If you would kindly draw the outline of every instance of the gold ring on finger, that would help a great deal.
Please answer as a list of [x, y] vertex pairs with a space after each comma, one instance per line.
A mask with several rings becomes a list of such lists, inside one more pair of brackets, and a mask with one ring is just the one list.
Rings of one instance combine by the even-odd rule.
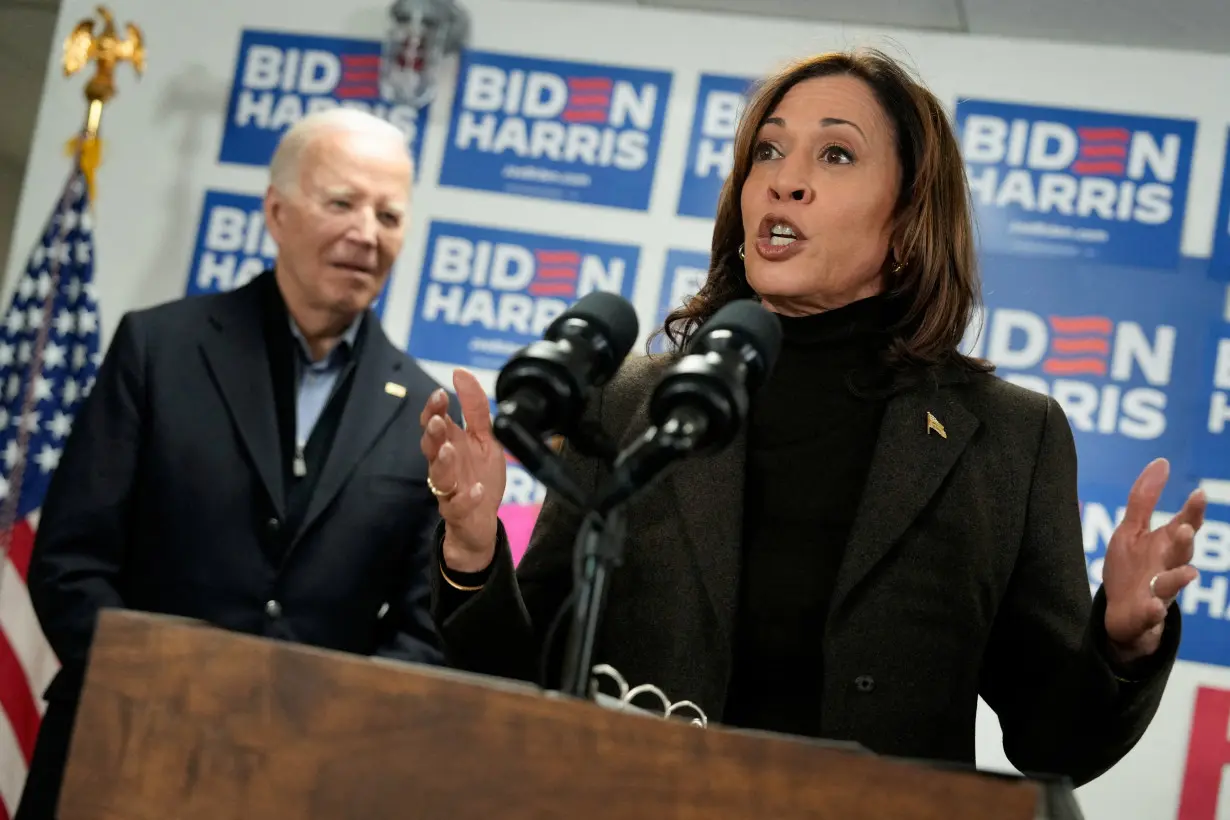
[[446, 501], [452, 498], [457, 492], [457, 486], [456, 482], [451, 490], [444, 492], [440, 491], [435, 485], [429, 476], [426, 481], [428, 487], [431, 493], [442, 501]]

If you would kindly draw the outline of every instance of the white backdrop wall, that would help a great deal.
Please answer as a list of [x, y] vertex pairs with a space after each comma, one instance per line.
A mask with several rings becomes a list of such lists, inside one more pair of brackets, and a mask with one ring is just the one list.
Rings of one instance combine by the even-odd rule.
[[[1195, 121], [1194, 137], [1184, 137], [1186, 195], [1176, 183], [1175, 245], [1160, 252], [1176, 258], [1152, 271], [1115, 273], [1113, 247], [1102, 270], [1084, 270], [1063, 287], [1085, 288], [1090, 300], [1066, 309], [1128, 316], [1135, 306], [1164, 301], [1182, 314], [1194, 303], [1212, 311], [1191, 334], [1202, 337], [1221, 319], [1222, 285], [1210, 282], [1230, 108], [1230, 58], [803, 24], [796, 22], [548, 2], [469, 0], [471, 49], [522, 58], [591, 63], [584, 76], [631, 77], [621, 70], [656, 72], [668, 81], [645, 111], [660, 134], [651, 168], [644, 177], [647, 208], [630, 208], [438, 184], [453, 129], [454, 82], [451, 67], [422, 128], [417, 186], [408, 240], [383, 304], [384, 327], [396, 344], [445, 352], [427, 365], [445, 383], [454, 363], [490, 365], [479, 372], [489, 386], [506, 340], [474, 350], [469, 331], [428, 327], [418, 295], [433, 221], [461, 225], [451, 233], [521, 243], [542, 253], [580, 251], [624, 260], [623, 289], [641, 312], [643, 338], [659, 315], [668, 254], [703, 260], [712, 226], [707, 218], [676, 215], [703, 73], [756, 78], [796, 56], [859, 45], [876, 45], [907, 59], [950, 106], [964, 98]], [[105, 154], [98, 180], [95, 227], [104, 342], [125, 312], [201, 290], [196, 247], [207, 197], [260, 196], [266, 181], [262, 164], [241, 164], [242, 146], [220, 160], [243, 32], [257, 31], [378, 41], [386, 31], [386, 6], [304, 0], [288, 16], [283, 3], [228, 0], [193, 3], [129, 0], [114, 8], [119, 22], [136, 21], [148, 36], [149, 71], [138, 83], [126, 65], [118, 72], [121, 94], [104, 115]], [[1230, 819], [1229, 768], [1230, 631], [1226, 627], [1226, 545], [1207, 540], [1203, 545], [1203, 598], [1186, 601], [1198, 647], [1214, 647], [1178, 664], [1162, 708], [1143, 742], [1115, 770], [1079, 791], [1086, 816], [1100, 820]], [[62, 79], [56, 52], [48, 61], [46, 85], [7, 268], [6, 291], [20, 273], [69, 170], [61, 145], [81, 125], [82, 81]], [[1111, 516], [1143, 463], [1129, 434], [1091, 439], [1105, 429], [1081, 433], [1082, 462], [1101, 445], [1135, 466], [1124, 475], [1119, 464], [1089, 492]], [[1209, 392], [1207, 373], [1203, 384], [1170, 385], [1169, 431], [1199, 429]], [[1167, 439], [1147, 453], [1173, 457], [1178, 492], [1207, 477], [1188, 470], [1190, 440]], [[988, 768], [1006, 768], [994, 716], [984, 708], [979, 717], [979, 761]], [[87, 0], [64, 0], [55, 42], [94, 9]], [[1086, 536], [1093, 584], [1100, 574], [1095, 521]], [[1154, 234], [1142, 233], [1122, 246], [1158, 250]], [[594, 197], [634, 193], [613, 183], [594, 185]], [[1039, 260], [1038, 282], [1068, 273]], [[577, 166], [601, 181], [605, 170]], [[467, 178], [467, 170], [454, 162], [452, 174]], [[618, 244], [618, 252], [584, 242]], [[1193, 722], [1207, 729], [1193, 740]]]

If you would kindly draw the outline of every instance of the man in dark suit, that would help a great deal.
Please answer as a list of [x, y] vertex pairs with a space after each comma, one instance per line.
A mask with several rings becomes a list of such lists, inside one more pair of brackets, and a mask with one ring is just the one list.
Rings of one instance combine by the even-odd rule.
[[90, 396], [81, 410], [46, 497], [29, 572], [30, 595], [44, 631], [63, 667], [45, 695], [49, 703], [18, 818], [53, 817], [89, 646], [100, 608], [119, 607], [196, 618], [226, 629], [338, 650], [432, 664], [444, 662], [429, 612], [429, 537], [439, 517], [419, 445], [418, 410], [439, 386], [387, 338], [371, 308], [402, 246], [413, 169], [401, 132], [379, 119], [353, 111], [332, 111], [306, 118], [287, 132], [272, 162], [264, 216], [279, 249], [275, 269], [230, 293], [191, 298], [125, 315], [114, 336]]

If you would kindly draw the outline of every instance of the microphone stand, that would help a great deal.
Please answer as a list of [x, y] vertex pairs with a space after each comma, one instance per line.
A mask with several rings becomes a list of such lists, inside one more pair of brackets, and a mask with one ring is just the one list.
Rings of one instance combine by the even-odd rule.
[[578, 572], [574, 582], [578, 592], [573, 614], [573, 620], [565, 650], [561, 690], [580, 699], [589, 699], [592, 661], [598, 628], [612, 571], [622, 564], [626, 521], [622, 507], [617, 506], [603, 515], [593, 510], [586, 516], [578, 533], [575, 549]]
[[612, 572], [623, 563], [626, 520], [624, 505], [674, 460], [690, 453], [709, 427], [704, 414], [689, 408], [682, 409], [659, 428], [652, 428], [620, 455], [605, 486], [596, 494], [582, 523], [574, 548], [576, 575], [574, 582], [577, 594], [572, 623], [565, 650], [562, 689], [567, 694], [583, 699], [590, 699], [589, 688], [597, 633]]

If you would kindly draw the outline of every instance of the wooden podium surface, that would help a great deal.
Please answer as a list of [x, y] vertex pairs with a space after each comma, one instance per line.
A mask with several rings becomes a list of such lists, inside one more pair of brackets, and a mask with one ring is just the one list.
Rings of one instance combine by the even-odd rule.
[[407, 664], [399, 664], [239, 635], [194, 622], [110, 609], [101, 615], [83, 692], [60, 804], [61, 820], [279, 820], [283, 818], [501, 818], [697, 818], [809, 818], [924, 820], [963, 818], [1034, 820], [1043, 797], [1036, 783], [935, 769], [778, 737], [751, 735], [618, 712], [499, 680]]

